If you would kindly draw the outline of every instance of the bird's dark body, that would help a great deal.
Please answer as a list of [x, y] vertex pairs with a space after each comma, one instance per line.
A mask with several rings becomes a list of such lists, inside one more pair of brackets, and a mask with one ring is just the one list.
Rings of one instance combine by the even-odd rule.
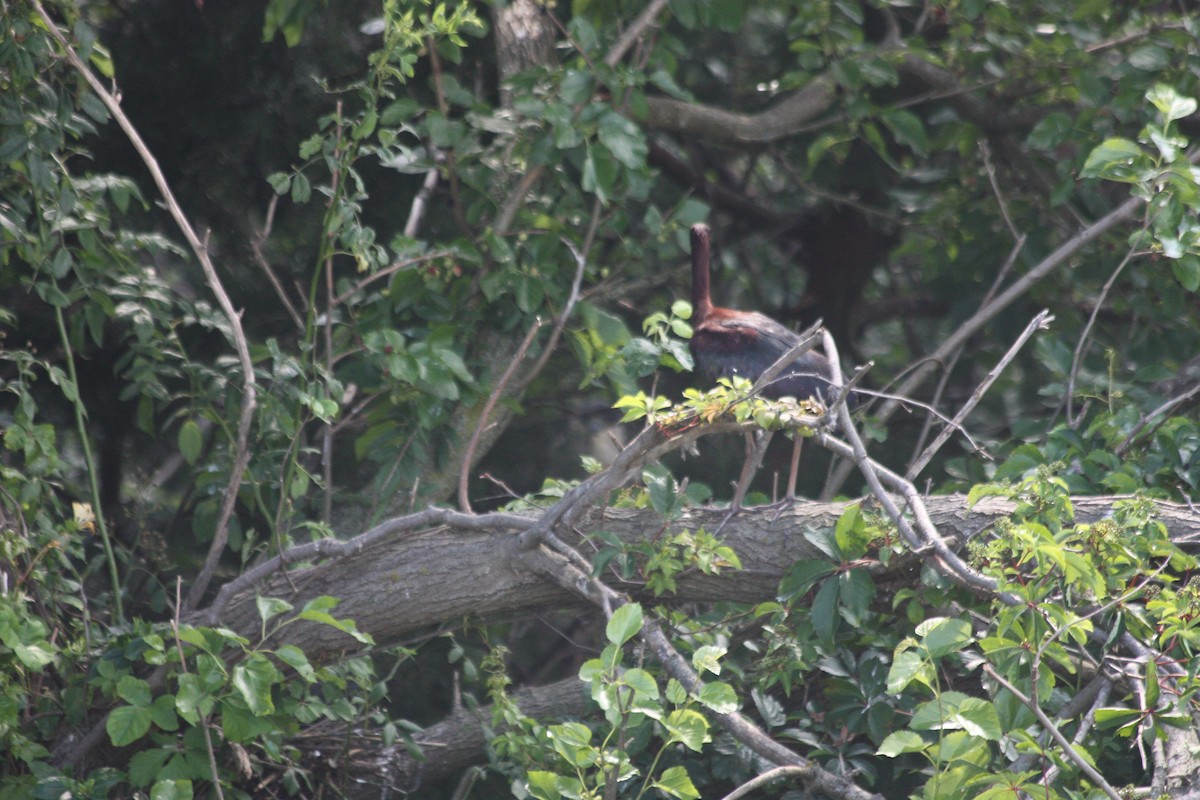
[[[710, 379], [738, 375], [754, 382], [773, 364], [800, 341], [799, 336], [767, 316], [754, 312], [731, 312], [726, 317], [726, 309], [714, 309], [714, 313], [695, 328], [690, 346], [697, 368]], [[764, 397], [775, 398], [790, 396], [800, 399], [815, 397], [827, 403], [835, 399], [829, 394], [831, 371], [828, 361], [818, 353], [809, 351], [798, 358], [761, 392]]]
[[[692, 228], [693, 278], [693, 334], [689, 346], [698, 370], [711, 379], [738, 375], [754, 382], [773, 364], [801, 340], [797, 334], [764, 314], [712, 306], [709, 291], [709, 232], [707, 226], [697, 225]], [[816, 398], [828, 403], [834, 399], [831, 387], [832, 370], [828, 360], [819, 353], [809, 351], [794, 361], [761, 393], [768, 398], [791, 396], [800, 399]]]

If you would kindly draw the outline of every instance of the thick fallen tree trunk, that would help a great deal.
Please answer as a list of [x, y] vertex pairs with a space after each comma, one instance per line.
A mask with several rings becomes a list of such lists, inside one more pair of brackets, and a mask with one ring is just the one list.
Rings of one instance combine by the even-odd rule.
[[[275, 573], [226, 597], [220, 624], [251, 634], [259, 628], [254, 598], [258, 593], [282, 596], [299, 606], [316, 596], [329, 593], [342, 599], [336, 614], [353, 620], [380, 643], [410, 637], [434, 626], [467, 618], [484, 622], [542, 611], [589, 608], [583, 600], [527, 570], [518, 537], [539, 518], [537, 514], [461, 516], [450, 512], [424, 515], [442, 521], [411, 532], [407, 520], [395, 520], [375, 530], [374, 540], [360, 548], [341, 542], [347, 552], [290, 572], [290, 581]], [[325, 723], [309, 729], [294, 740], [315, 772], [327, 771], [348, 798], [380, 797], [380, 791], [411, 792], [486, 761], [487, 735], [491, 726], [491, 708], [460, 708], [412, 738], [421, 750], [420, 758], [400, 743], [385, 745], [376, 732]], [[751, 603], [774, 599], [780, 578], [795, 560], [822, 556], [803, 534], [806, 529], [833, 527], [847, 504], [801, 503], [778, 514], [775, 509], [747, 509], [726, 524], [721, 536], [740, 556], [744, 569], [715, 576], [692, 575], [681, 580], [675, 602], [737, 601]], [[926, 506], [940, 533], [960, 545], [1012, 513], [1013, 502], [992, 496], [969, 508], [964, 495], [927, 497]], [[650, 510], [609, 509], [590, 513], [575, 530], [561, 533], [563, 539], [586, 552], [588, 535], [602, 530], [630, 543], [663, 534], [662, 518]], [[530, 717], [556, 721], [582, 715], [588, 706], [582, 682], [573, 677], [541, 687], [528, 687], [514, 693], [514, 700]], [[358, 647], [358, 643], [332, 627], [302, 624], [288, 626], [281, 641], [303, 647], [313, 659], [328, 658]], [[1186, 546], [1200, 539], [1200, 516], [1182, 504], [1155, 502], [1156, 513], [1175, 541]], [[1077, 523], [1094, 523], [1110, 515], [1122, 497], [1080, 497], [1073, 500]], [[693, 508], [665, 530], [714, 529], [725, 519], [725, 511]], [[913, 557], [878, 567], [878, 580], [901, 579], [919, 563]], [[643, 593], [637, 585], [609, 579], [635, 598]]]
[[[318, 596], [331, 595], [341, 599], [335, 615], [352, 620], [379, 643], [395, 642], [446, 622], [467, 619], [484, 622], [532, 612], [587, 605], [580, 598], [544, 581], [523, 566], [520, 533], [538, 521], [536, 513], [468, 516], [449, 512], [424, 515], [449, 522], [412, 528], [407, 517], [380, 525], [368, 543], [332, 542], [326, 549], [336, 548], [336, 553], [283, 573], [278, 571], [255, 580], [237, 580], [205, 619], [253, 638], [261, 627], [255, 601], [257, 594], [282, 597], [298, 607]], [[775, 509], [747, 509], [726, 524], [720, 536], [741, 558], [744, 569], [715, 576], [692, 575], [680, 580], [676, 602], [719, 601], [757, 602], [773, 599], [782, 574], [795, 560], [822, 556], [803, 534], [804, 529], [833, 527], [846, 504], [800, 503], [778, 514]], [[961, 542], [1012, 513], [1014, 503], [990, 497], [969, 508], [964, 495], [926, 497], [928, 511], [942, 536]], [[573, 528], [558, 535], [588, 553], [587, 535], [603, 530], [629, 543], [650, 538], [664, 531], [663, 519], [650, 510], [592, 510]], [[354, 639], [330, 626], [302, 622], [290, 625], [272, 640], [273, 645], [296, 644], [318, 663], [360, 646]], [[1180, 504], [1155, 502], [1158, 514], [1176, 542], [1187, 543], [1200, 539], [1200, 516]], [[1108, 516], [1121, 497], [1082, 497], [1073, 499], [1077, 522], [1094, 522]], [[693, 508], [666, 528], [672, 530], [717, 529], [727, 512]], [[638, 585], [622, 584], [617, 588], [639, 597]], [[902, 562], [893, 564], [891, 570], [906, 569]]]

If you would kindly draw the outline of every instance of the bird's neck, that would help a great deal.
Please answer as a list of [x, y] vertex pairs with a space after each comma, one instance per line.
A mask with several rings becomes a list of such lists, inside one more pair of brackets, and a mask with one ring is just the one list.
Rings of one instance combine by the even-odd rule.
[[706, 251], [697, 252], [693, 251], [692, 280], [693, 323], [700, 323], [712, 313], [713, 307], [710, 297], [709, 262], [709, 257]]

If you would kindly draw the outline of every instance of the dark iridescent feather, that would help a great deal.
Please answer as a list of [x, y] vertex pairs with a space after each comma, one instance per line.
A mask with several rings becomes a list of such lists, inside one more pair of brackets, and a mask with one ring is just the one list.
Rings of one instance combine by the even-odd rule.
[[[709, 287], [709, 231], [706, 225], [696, 224], [691, 231], [693, 263], [693, 336], [689, 344], [697, 369], [711, 379], [739, 375], [753, 382], [767, 369], [801, 340], [797, 334], [764, 314], [713, 307]], [[766, 398], [790, 396], [800, 399], [816, 398], [831, 403], [835, 394], [830, 391], [832, 371], [828, 360], [820, 353], [809, 351], [795, 360], [762, 392]]]

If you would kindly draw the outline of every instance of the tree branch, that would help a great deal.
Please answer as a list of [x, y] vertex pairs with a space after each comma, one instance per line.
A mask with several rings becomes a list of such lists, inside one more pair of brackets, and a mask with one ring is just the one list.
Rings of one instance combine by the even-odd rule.
[[85, 80], [118, 123], [150, 173], [169, 211], [200, 263], [208, 284], [230, 324], [230, 329], [242, 372], [244, 393], [238, 423], [234, 457], [211, 545], [203, 567], [190, 589], [185, 605], [189, 609], [195, 609], [205, 592], [228, 540], [229, 525], [243, 475], [249, 460], [248, 440], [256, 401], [256, 385], [252, 361], [240, 317], [225, 290], [205, 247], [181, 208], [156, 160], [116, 99], [83, 62], [38, 0], [33, 0], [33, 7], [51, 34], [60, 44], [68, 61]]
[[786, 96], [764, 111], [753, 113], [740, 113], [701, 104], [654, 96], [646, 97], [646, 114], [634, 118], [640, 123], [657, 130], [681, 134], [716, 144], [764, 145], [798, 133], [833, 105], [836, 95], [836, 83], [829, 75], [821, 75], [804, 87]]

